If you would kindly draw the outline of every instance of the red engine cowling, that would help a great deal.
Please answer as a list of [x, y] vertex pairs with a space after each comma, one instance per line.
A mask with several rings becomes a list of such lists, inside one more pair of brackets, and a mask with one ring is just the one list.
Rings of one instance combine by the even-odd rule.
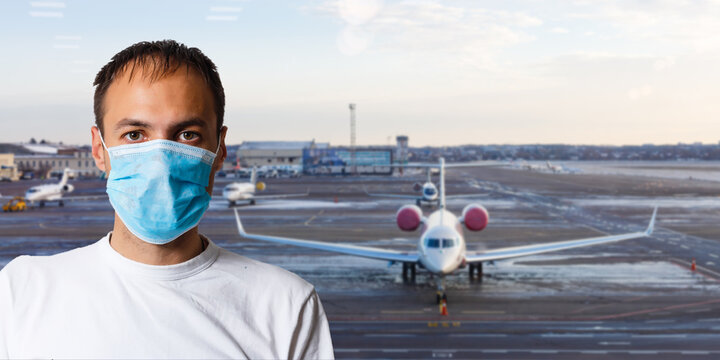
[[415, 231], [422, 223], [422, 212], [420, 208], [414, 205], [405, 205], [399, 209], [396, 215], [396, 221], [399, 228], [404, 231]]
[[478, 204], [468, 204], [463, 210], [461, 218], [467, 229], [473, 231], [480, 231], [484, 229], [488, 224], [489, 220], [489, 215], [486, 209], [482, 206]]

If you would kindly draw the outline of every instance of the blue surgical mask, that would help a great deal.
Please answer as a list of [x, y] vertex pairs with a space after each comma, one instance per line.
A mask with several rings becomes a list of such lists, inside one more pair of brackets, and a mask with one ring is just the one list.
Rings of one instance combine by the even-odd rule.
[[107, 181], [107, 193], [112, 206], [129, 231], [140, 239], [153, 244], [165, 244], [174, 240], [197, 225], [208, 208], [211, 197], [206, 190], [216, 153], [200, 148], [168, 140], [154, 140], [140, 143], [115, 146], [108, 149], [100, 135], [102, 144], [109, 153], [111, 168]]

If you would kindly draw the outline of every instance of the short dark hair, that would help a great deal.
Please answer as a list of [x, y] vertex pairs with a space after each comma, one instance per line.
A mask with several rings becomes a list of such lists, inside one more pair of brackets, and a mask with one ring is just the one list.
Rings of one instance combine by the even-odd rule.
[[215, 64], [197, 48], [184, 45], [173, 40], [162, 40], [149, 42], [145, 41], [134, 44], [114, 55], [109, 63], [103, 66], [96, 76], [93, 84], [96, 88], [94, 95], [94, 111], [96, 125], [103, 134], [104, 100], [106, 92], [115, 78], [126, 70], [130, 71], [129, 77], [132, 79], [136, 66], [140, 66], [144, 71], [144, 75], [152, 81], [158, 80], [167, 75], [174, 73], [180, 66], [185, 65], [188, 71], [193, 67], [205, 80], [213, 96], [215, 104], [214, 108], [217, 119], [217, 132], [219, 136], [223, 124], [225, 100], [224, 90]]

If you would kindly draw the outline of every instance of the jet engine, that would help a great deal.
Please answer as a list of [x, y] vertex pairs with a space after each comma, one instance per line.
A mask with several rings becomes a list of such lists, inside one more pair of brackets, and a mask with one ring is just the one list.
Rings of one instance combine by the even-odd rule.
[[420, 208], [414, 205], [405, 205], [399, 209], [396, 215], [396, 221], [399, 228], [404, 231], [414, 231], [422, 224], [422, 220], [423, 216]]
[[260, 181], [258, 182], [257, 182], [255, 186], [258, 191], [264, 191], [266, 188], [266, 184], [264, 182]]
[[462, 214], [460, 221], [464, 223], [467, 229], [473, 231], [480, 231], [484, 229], [488, 224], [489, 220], [489, 215], [486, 209], [482, 206], [478, 204], [469, 204], [463, 209]]
[[74, 191], [74, 189], [73, 185], [69, 184], [65, 184], [67, 185], [63, 185], [62, 190], [65, 193], [69, 193]]

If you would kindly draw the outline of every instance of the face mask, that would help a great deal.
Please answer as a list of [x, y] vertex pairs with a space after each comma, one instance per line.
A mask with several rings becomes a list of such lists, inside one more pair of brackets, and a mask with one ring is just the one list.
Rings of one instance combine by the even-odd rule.
[[208, 185], [213, 162], [219, 149], [215, 153], [196, 147], [168, 140], [154, 140], [140, 143], [115, 146], [108, 149], [100, 135], [102, 144], [109, 153], [111, 168], [107, 181], [107, 194], [115, 211], [131, 233], [148, 243], [157, 244], [169, 243], [197, 225], [208, 207], [211, 198], [205, 189]]

